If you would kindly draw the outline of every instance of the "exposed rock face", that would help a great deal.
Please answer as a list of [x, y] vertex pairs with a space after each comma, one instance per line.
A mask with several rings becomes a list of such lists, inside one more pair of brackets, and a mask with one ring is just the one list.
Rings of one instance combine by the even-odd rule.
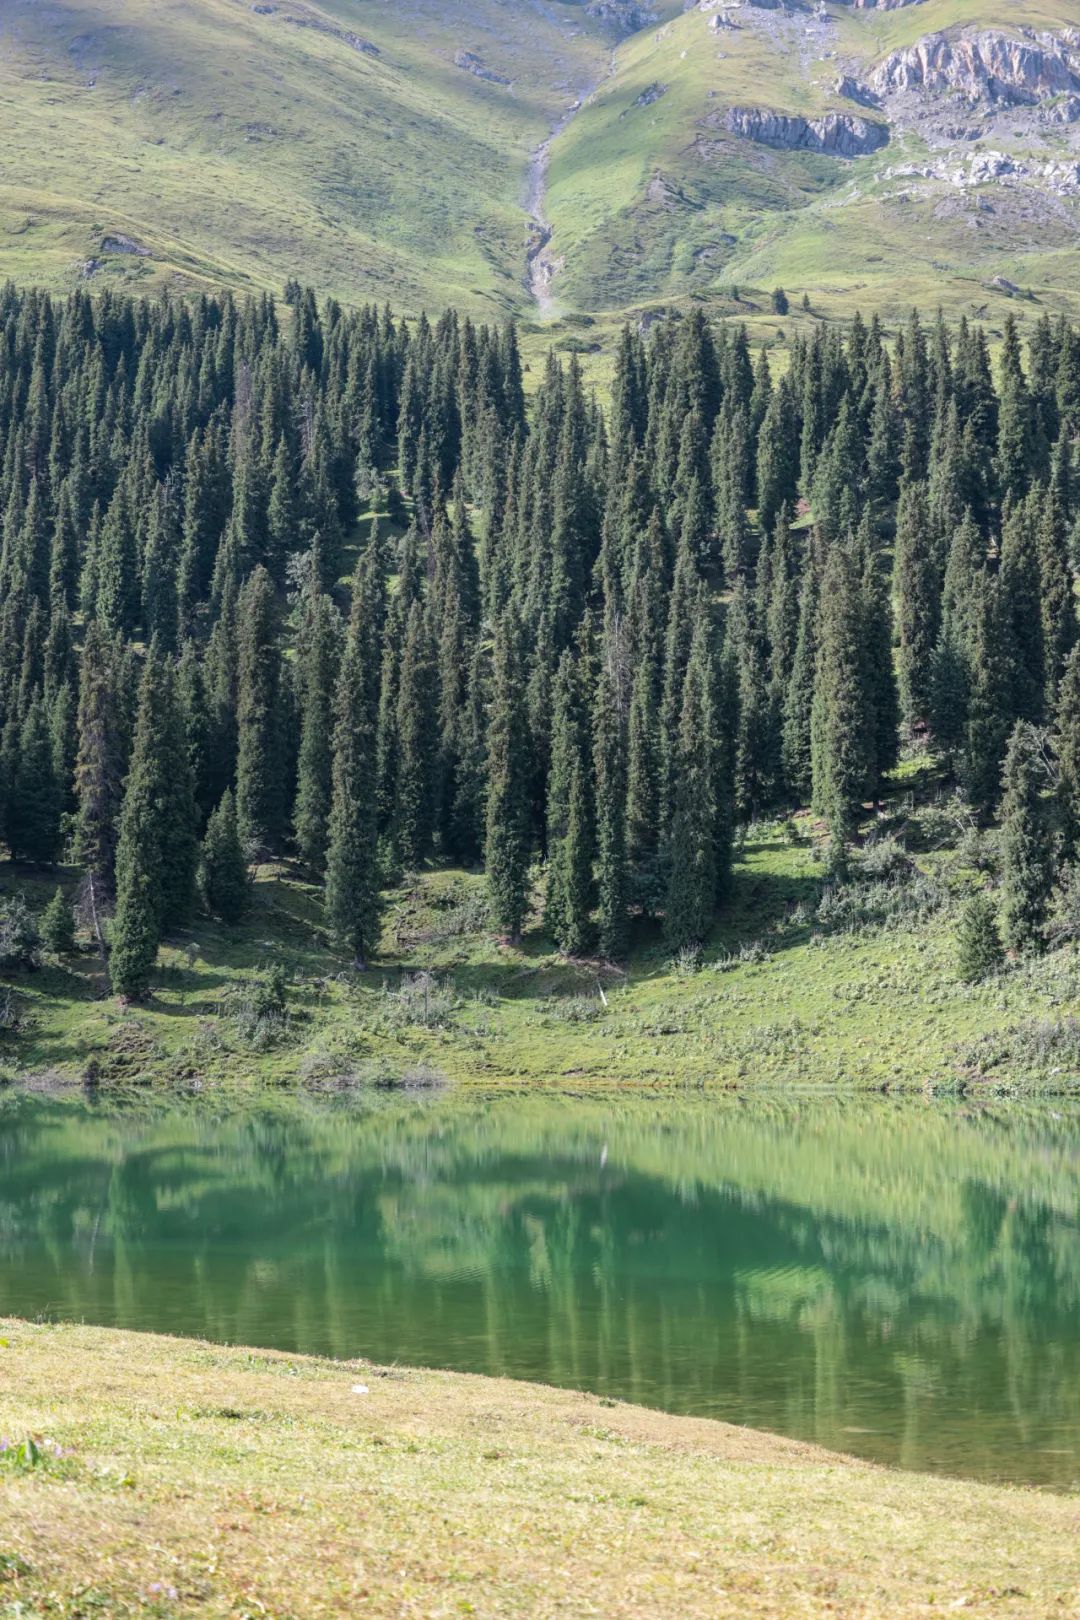
[[660, 15], [646, 4], [641, 4], [634, 0], [589, 0], [585, 8], [588, 15], [612, 25], [624, 32], [634, 32], [652, 25], [658, 21]]
[[147, 247], [120, 233], [112, 233], [106, 235], [102, 238], [100, 251], [106, 253], [140, 257], [151, 257], [151, 250]]
[[724, 127], [730, 132], [762, 144], [786, 150], [807, 150], [844, 158], [855, 158], [878, 150], [888, 142], [889, 134], [886, 125], [851, 114], [830, 112], [812, 120], [759, 107], [731, 107], [724, 117]]
[[849, 74], [842, 74], [835, 85], [835, 91], [838, 96], [865, 106], [878, 106], [878, 99], [871, 90]]
[[[365, 54], [374, 55], [381, 54], [378, 47], [371, 42], [352, 32], [336, 28], [331, 24], [318, 18], [307, 16], [285, 15], [282, 20], [286, 23], [301, 29], [308, 29], [338, 40], [351, 48]], [[273, 14], [274, 8], [270, 7], [266, 14]]]
[[957, 92], [972, 103], [982, 101], [1007, 105], [1033, 105], [1045, 96], [1080, 91], [1080, 38], [1071, 31], [1061, 35], [1038, 35], [1034, 40], [1020, 39], [998, 31], [985, 31], [955, 38], [942, 33], [930, 35], [884, 59], [870, 77], [870, 87], [880, 96], [912, 91], [935, 94]]
[[455, 53], [454, 60], [456, 66], [482, 80], [500, 85], [508, 85], [511, 81], [506, 77], [487, 67], [479, 56], [466, 50], [459, 50]]
[[850, 0], [855, 9], [878, 9], [889, 11], [902, 8], [912, 4], [922, 3], [922, 0]]

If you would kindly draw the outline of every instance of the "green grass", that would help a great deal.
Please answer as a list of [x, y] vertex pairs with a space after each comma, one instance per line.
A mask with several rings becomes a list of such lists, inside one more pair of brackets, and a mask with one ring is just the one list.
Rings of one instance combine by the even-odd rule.
[[[951, 217], [938, 189], [914, 188], [908, 201], [896, 201], [879, 181], [883, 171], [922, 154], [900, 135], [877, 155], [853, 163], [802, 153], [781, 153], [726, 135], [719, 123], [730, 104], [760, 105], [809, 116], [828, 109], [859, 111], [836, 95], [838, 60], [867, 70], [886, 53], [936, 30], [973, 23], [986, 27], [1067, 27], [1074, 20], [1064, 0], [1018, 6], [998, 0], [929, 0], [891, 13], [829, 4], [831, 30], [807, 50], [800, 43], [808, 25], [806, 13], [745, 12], [737, 29], [713, 35], [697, 9], [673, 16], [619, 46], [613, 74], [553, 146], [550, 208], [554, 249], [567, 263], [557, 287], [564, 304], [603, 312], [686, 298], [714, 300], [735, 284], [745, 295], [740, 313], [760, 340], [772, 338], [779, 324], [770, 312], [768, 291], [779, 282], [795, 297], [808, 290], [818, 316], [846, 318], [858, 307], [894, 325], [912, 306], [944, 308], [949, 317], [978, 314], [993, 325], [1009, 310], [1021, 320], [1044, 312], [1077, 314], [1074, 279], [1067, 267], [1073, 227], [1045, 222], [1036, 235], [1019, 219]], [[1011, 299], [991, 284], [999, 275], [1035, 292], [1037, 304]], [[649, 84], [664, 84], [667, 94], [643, 108], [635, 100]]]
[[[1074, 1603], [1076, 1503], [1067, 1497], [894, 1473], [779, 1438], [527, 1384], [238, 1349], [74, 1326], [52, 1327], [0, 1320], [0, 1432], [16, 1443], [0, 1462], [0, 1614], [6, 1619], [150, 1616], [488, 1616], [725, 1617], [841, 1614], [870, 1620], [957, 1611], [995, 1617], [1061, 1615]], [[33, 1436], [39, 1456], [14, 1449]]]
[[[541, 323], [523, 284], [528, 156], [591, 86], [596, 92], [553, 142], [546, 212], [554, 227], [556, 312], [599, 317], [585, 339], [603, 350], [588, 371], [603, 379], [617, 324], [647, 307], [699, 300], [748, 322], [758, 342], [776, 339], [768, 292], [779, 282], [797, 299], [809, 290], [817, 317], [848, 319], [857, 306], [897, 323], [913, 303], [1001, 323], [1007, 310], [1030, 320], [1043, 311], [1079, 314], [1070, 219], [1044, 220], [1034, 235], [1011, 202], [977, 222], [941, 204], [940, 185], [898, 202], [882, 171], [915, 154], [904, 139], [855, 164], [804, 153], [779, 153], [727, 135], [720, 126], [727, 105], [748, 102], [808, 114], [842, 106], [835, 89], [839, 58], [866, 66], [927, 32], [957, 25], [1063, 27], [1074, 20], [1065, 0], [933, 0], [887, 13], [830, 3], [831, 32], [804, 45], [810, 14], [745, 10], [736, 29], [712, 36], [700, 11], [662, 0], [658, 23], [619, 43], [576, 2], [556, 0], [537, 8], [520, 0], [429, 0], [389, 11], [370, 0], [308, 0], [261, 16], [240, 0], [56, 0], [11, 8], [0, 58], [0, 274], [59, 288], [87, 286], [277, 289], [293, 274], [347, 301], [387, 300], [408, 314], [453, 303], [479, 316], [518, 315], [561, 341], [577, 333]], [[465, 48], [511, 84], [486, 83], [453, 63]], [[102, 251], [103, 238], [120, 233], [150, 250], [146, 258]], [[1032, 290], [1038, 302], [1012, 299], [991, 283], [998, 275]], [[377, 45], [378, 56], [351, 47], [348, 32]], [[637, 99], [655, 83], [667, 93], [643, 107]]]
[[[579, 8], [556, 2], [543, 15], [495, 6], [419, 3], [404, 16], [351, 0], [278, 7], [268, 16], [231, 0], [127, 0], [108, 6], [89, 0], [22, 8], [7, 21], [0, 75], [0, 119], [7, 161], [0, 179], [0, 272], [57, 286], [74, 285], [86, 260], [99, 262], [91, 283], [214, 285], [278, 290], [289, 275], [307, 275], [323, 290], [350, 299], [385, 298], [410, 311], [456, 303], [489, 314], [520, 306], [525, 224], [520, 205], [526, 157], [603, 54], [597, 38], [581, 31]], [[514, 83], [511, 88], [482, 81], [453, 64], [457, 49], [468, 48]], [[102, 237], [121, 232], [151, 250], [148, 259], [101, 253]], [[324, 30], [355, 33], [379, 47], [377, 57]], [[295, 15], [323, 26], [299, 28], [286, 21]]]
[[[627, 970], [559, 958], [540, 927], [541, 887], [523, 949], [504, 947], [484, 926], [484, 881], [479, 874], [436, 869], [407, 877], [388, 894], [381, 954], [368, 974], [356, 974], [325, 942], [319, 890], [289, 863], [261, 869], [248, 921], [232, 932], [205, 921], [163, 947], [155, 992], [144, 1006], [123, 1008], [109, 994], [99, 959], [88, 950], [12, 982], [20, 1031], [3, 1036], [0, 1063], [10, 1079], [63, 1083], [89, 1074], [108, 1087], [153, 1082], [210, 1087], [272, 1082], [320, 1089], [377, 1084], [534, 1084], [570, 1089], [613, 1085], [956, 1090], [1072, 1090], [1080, 1074], [1079, 1040], [1069, 1019], [1080, 996], [1080, 949], [1071, 943], [972, 987], [957, 980], [955, 934], [960, 907], [977, 879], [949, 844], [949, 820], [925, 767], [904, 766], [884, 823], [910, 846], [923, 904], [890, 905], [889, 891], [874, 887], [851, 893], [840, 911], [826, 899], [818, 829], [807, 816], [751, 828], [738, 853], [732, 894], [700, 959], [672, 962], [655, 925], [640, 921]], [[251, 1027], [252, 986], [272, 963], [283, 963], [289, 976], [288, 1018], [278, 1026]], [[0, 890], [24, 891], [38, 909], [50, 898], [56, 878], [0, 865]]]

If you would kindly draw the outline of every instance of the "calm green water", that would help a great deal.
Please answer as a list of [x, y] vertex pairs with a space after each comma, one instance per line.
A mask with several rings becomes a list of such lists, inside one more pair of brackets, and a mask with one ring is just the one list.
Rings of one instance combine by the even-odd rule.
[[512, 1097], [478, 1103], [438, 1099], [336, 1109], [295, 1102], [276, 1111], [208, 1118], [206, 1102], [147, 1115], [11, 1096], [0, 1105], [0, 1313], [58, 1317], [313, 1352], [430, 1364], [548, 1381], [786, 1433], [905, 1467], [1068, 1487], [1080, 1486], [1080, 1112], [1047, 1109], [946, 1110], [918, 1104], [598, 1102]]

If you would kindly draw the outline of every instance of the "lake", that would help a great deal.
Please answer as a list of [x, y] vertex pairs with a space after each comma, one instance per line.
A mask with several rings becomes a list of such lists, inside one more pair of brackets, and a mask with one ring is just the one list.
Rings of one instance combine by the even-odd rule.
[[1080, 1109], [1029, 1105], [951, 1106], [917, 1102], [595, 1099], [524, 1095], [275, 1101], [233, 1112], [204, 1099], [119, 1107], [7, 1093], [0, 1101], [0, 1314], [69, 1319], [329, 1355], [431, 1365], [537, 1380], [784, 1433], [900, 1467], [1067, 1488], [1080, 1486]]

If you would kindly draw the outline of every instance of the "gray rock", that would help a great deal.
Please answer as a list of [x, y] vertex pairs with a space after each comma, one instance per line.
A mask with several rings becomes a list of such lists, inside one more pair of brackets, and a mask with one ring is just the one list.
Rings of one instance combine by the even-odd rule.
[[867, 107], [873, 107], [878, 105], [878, 99], [868, 87], [858, 81], [849, 74], [843, 74], [837, 81], [835, 88], [835, 93], [842, 98]]
[[984, 31], [955, 37], [942, 33], [925, 36], [913, 45], [889, 54], [870, 76], [870, 86], [879, 96], [914, 91], [933, 94], [958, 93], [971, 102], [986, 101], [1000, 105], [1033, 105], [1045, 96], [1080, 90], [1080, 54], [1066, 35], [1039, 35], [1037, 44], [998, 31]]
[[510, 83], [509, 78], [494, 71], [486, 66], [481, 58], [471, 51], [459, 50], [454, 55], [454, 62], [457, 67], [484, 81], [504, 86]]
[[105, 253], [142, 257], [151, 257], [151, 250], [147, 247], [138, 243], [129, 237], [121, 233], [109, 233], [102, 237], [100, 252]]
[[786, 150], [806, 150], [849, 159], [875, 152], [888, 143], [889, 135], [887, 125], [851, 114], [831, 112], [810, 120], [798, 115], [788, 114], [761, 107], [731, 107], [722, 122], [729, 132], [762, 144]]
[[659, 13], [648, 5], [639, 3], [635, 0], [588, 0], [585, 9], [588, 15], [614, 26], [623, 32], [635, 32], [655, 24], [659, 19]]

